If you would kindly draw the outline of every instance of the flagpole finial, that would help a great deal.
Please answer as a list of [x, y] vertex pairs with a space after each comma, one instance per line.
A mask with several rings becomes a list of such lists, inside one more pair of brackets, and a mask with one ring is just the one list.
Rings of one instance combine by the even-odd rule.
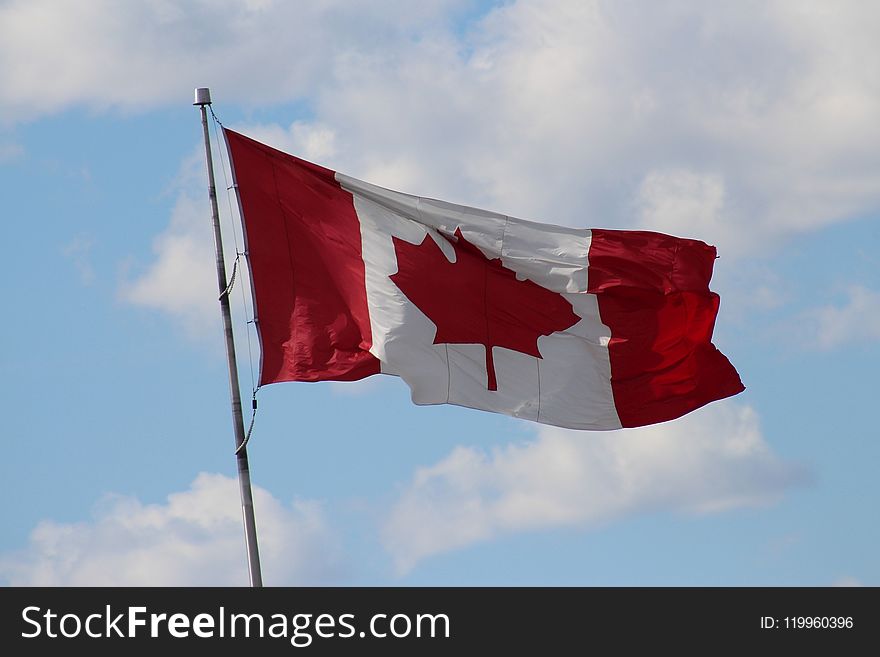
[[200, 106], [206, 105], [210, 105], [212, 101], [211, 102], [210, 89], [208, 88], [195, 88], [195, 99], [193, 105]]

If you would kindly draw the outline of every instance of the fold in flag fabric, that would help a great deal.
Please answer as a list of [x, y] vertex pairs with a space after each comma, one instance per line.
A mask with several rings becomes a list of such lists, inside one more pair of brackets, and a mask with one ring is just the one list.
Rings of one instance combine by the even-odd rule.
[[230, 130], [225, 131], [244, 226], [257, 325], [262, 347], [260, 385], [285, 381], [353, 381], [380, 373], [398, 375], [410, 386], [415, 404], [455, 404], [569, 428], [603, 430], [639, 426], [669, 420], [744, 389], [737, 372], [711, 341], [720, 298], [708, 288], [717, 251], [703, 242], [650, 232], [567, 228], [522, 220], [492, 212], [387, 190], [291, 156]]

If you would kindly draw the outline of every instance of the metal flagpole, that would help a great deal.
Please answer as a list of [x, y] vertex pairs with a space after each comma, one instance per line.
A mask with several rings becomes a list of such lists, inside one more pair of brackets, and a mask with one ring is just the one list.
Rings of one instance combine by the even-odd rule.
[[247, 451], [244, 445], [245, 434], [234, 343], [225, 263], [223, 253], [219, 216], [214, 176], [206, 106], [211, 104], [210, 92], [209, 88], [196, 88], [194, 105], [200, 108], [204, 137], [216, 256], [216, 267], [226, 346], [238, 474], [240, 492], [243, 514], [250, 580], [251, 587], [262, 587], [262, 581], [254, 512], [253, 498], [249, 470]]

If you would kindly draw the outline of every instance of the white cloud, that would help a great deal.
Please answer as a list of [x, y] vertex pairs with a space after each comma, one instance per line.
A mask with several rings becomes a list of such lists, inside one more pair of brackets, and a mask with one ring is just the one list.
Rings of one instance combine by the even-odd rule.
[[[206, 177], [203, 147], [199, 147], [184, 160], [170, 190], [176, 197], [169, 225], [153, 242], [154, 258], [143, 268], [132, 273], [132, 263], [127, 261], [118, 296], [127, 303], [161, 312], [180, 326], [188, 337], [209, 345], [214, 337], [220, 339], [222, 328], [210, 202], [206, 190]], [[212, 140], [215, 180], [228, 281], [235, 275], [230, 300], [240, 373], [244, 373], [243, 358], [246, 353], [251, 360], [250, 368], [257, 369], [253, 359], [259, 359], [254, 340], [258, 341], [253, 325], [246, 324], [254, 317], [246, 259], [242, 258], [235, 269], [235, 254], [244, 250], [234, 193], [226, 188], [232, 177], [225, 156], [221, 157], [216, 140]]]
[[121, 292], [122, 298], [130, 303], [162, 311], [180, 320], [191, 335], [200, 335], [219, 328], [218, 289], [214, 267], [215, 258], [212, 240], [209, 205], [206, 199], [197, 199], [183, 192], [176, 201], [170, 225], [154, 242], [155, 259], [144, 273], [132, 281], [124, 283]]
[[[208, 197], [203, 148], [199, 147], [184, 160], [171, 190], [176, 196], [169, 225], [153, 242], [154, 259], [144, 268], [122, 281], [119, 292], [121, 299], [129, 303], [162, 312], [177, 321], [190, 336], [201, 340], [206, 335], [219, 335], [221, 329], [211, 211]], [[217, 144], [212, 144], [217, 179], [216, 183], [227, 270], [227, 277], [231, 277], [237, 242], [229, 216], [231, 198], [227, 201]], [[241, 311], [238, 290], [231, 299], [234, 313]], [[236, 275], [235, 286], [248, 286], [247, 275]]]
[[403, 0], [387, 0], [381, 3], [352, 3], [345, 0], [324, 0], [320, 2], [284, 2], [276, 0], [197, 0], [189, 3], [164, 0], [93, 0], [87, 3], [66, 3], [53, 0], [12, 0], [0, 6], [0, 120], [21, 120], [79, 105], [96, 108], [117, 107], [129, 109], [189, 101], [194, 86], [213, 86], [217, 97], [246, 104], [284, 102], [306, 94], [325, 79], [335, 60], [351, 50], [368, 50], [386, 42], [397, 42], [444, 19], [449, 8], [463, 3], [438, 0], [414, 3]]
[[841, 345], [880, 340], [880, 293], [860, 285], [853, 285], [847, 291], [847, 301], [842, 305], [827, 305], [807, 311], [799, 323], [799, 330], [806, 333], [806, 342], [824, 349], [830, 349]]
[[317, 118], [335, 134], [336, 153], [327, 164], [387, 186], [491, 208], [535, 219], [586, 226], [655, 227], [718, 243], [724, 256], [762, 250], [779, 239], [880, 208], [880, 154], [870, 145], [880, 141], [880, 127], [874, 119], [880, 107], [880, 47], [874, 37], [880, 28], [880, 8], [862, 3], [835, 3], [833, 10], [802, 3], [601, 3], [537, 0], [504, 5], [464, 36], [437, 34], [377, 51], [354, 51], [336, 63], [333, 79], [317, 90]]
[[[144, 504], [133, 498], [109, 495], [98, 507], [91, 522], [75, 523], [41, 522], [32, 532], [27, 548], [17, 553], [0, 555], [0, 576], [14, 586], [244, 586], [248, 578], [237, 480], [222, 475], [201, 473], [187, 490], [170, 494], [164, 504]], [[287, 507], [265, 490], [257, 487], [254, 494], [264, 580], [268, 585], [311, 585], [331, 583], [338, 577], [337, 548], [318, 503], [300, 500]]]
[[325, 162], [337, 155], [336, 140], [336, 133], [328, 126], [312, 122], [302, 121], [295, 121], [286, 129], [274, 124], [263, 125], [255, 124], [236, 128], [257, 140], [271, 145], [275, 148], [295, 154], [305, 159], [317, 162]]
[[[722, 216], [725, 200], [725, 188], [723, 180], [717, 175], [701, 174], [686, 170], [652, 171], [642, 180], [637, 193], [637, 203], [639, 211], [638, 223], [641, 228], [678, 235], [700, 234], [718, 237], [731, 229]], [[730, 231], [734, 233], [721, 241], [731, 244], [741, 233]]]
[[[79, 106], [133, 108], [189, 101], [194, 84], [214, 84], [217, 102], [249, 105], [308, 100], [315, 119], [293, 124], [293, 140], [303, 154], [382, 184], [560, 223], [611, 226], [652, 225], [702, 237], [731, 253], [763, 248], [774, 239], [877, 210], [880, 205], [880, 125], [874, 119], [880, 111], [880, 5], [852, 0], [831, 5], [784, 0], [758, 3], [616, 3], [576, 0], [532, 0], [501, 4], [464, 30], [452, 28], [463, 1], [349, 3], [339, 0], [309, 3], [229, 0], [170, 3], [166, 1], [59, 3], [48, 0], [15, 0], [0, 7], [0, 114], [11, 120]], [[670, 213], [682, 208], [688, 220]]]
[[[222, 115], [222, 104], [307, 99], [312, 116], [283, 126], [247, 123], [240, 128], [252, 136], [339, 170], [388, 187], [506, 212], [535, 220], [583, 226], [657, 229], [717, 244], [722, 258], [768, 253], [789, 236], [880, 210], [880, 122], [880, 5], [842, 1], [830, 7], [782, 0], [764, 3], [614, 3], [550, 0], [523, 1], [500, 5], [463, 31], [450, 28], [453, 3], [370, 3], [376, 15], [368, 17], [348, 3], [313, 3], [296, 21], [306, 40], [275, 37], [288, 21], [289, 4], [226, 2], [216, 11], [225, 16], [220, 38], [210, 44], [212, 62], [231, 62], [215, 95]], [[117, 38], [104, 35], [105, 20], [130, 25], [131, 17], [114, 3], [100, 20], [91, 5], [76, 29], [92, 33], [111, 68], [155, 47], [161, 32], [163, 49], [156, 61], [176, 61], [148, 78], [154, 102], [168, 102], [173, 95], [165, 72], [194, 79], [187, 67], [201, 66], [187, 49], [208, 39], [201, 25], [183, 38], [205, 7], [194, 2], [179, 16], [146, 2], [133, 14], [150, 25], [145, 35], [116, 50]], [[177, 216], [186, 210], [181, 206], [158, 244], [156, 265], [129, 298], [159, 308], [196, 317], [211, 297], [195, 293], [195, 283], [212, 275], [195, 265], [198, 239]], [[64, 102], [121, 103], [123, 96], [103, 98], [89, 81]], [[22, 22], [43, 3], [12, 3], [6, 10]], [[15, 83], [2, 91], [24, 102], [28, 97]], [[17, 39], [0, 48], [23, 48]], [[310, 49], [304, 59], [296, 57], [300, 47]]]
[[549, 427], [540, 427], [536, 441], [502, 447], [489, 454], [473, 447], [458, 447], [437, 464], [418, 469], [392, 510], [384, 531], [385, 543], [400, 572], [406, 572], [423, 558], [509, 533], [556, 527], [589, 527], [621, 517], [648, 512], [714, 513], [734, 508], [772, 503], [791, 485], [805, 481], [806, 471], [775, 456], [763, 438], [756, 414], [750, 407], [718, 402], [673, 422], [620, 432], [596, 434]]

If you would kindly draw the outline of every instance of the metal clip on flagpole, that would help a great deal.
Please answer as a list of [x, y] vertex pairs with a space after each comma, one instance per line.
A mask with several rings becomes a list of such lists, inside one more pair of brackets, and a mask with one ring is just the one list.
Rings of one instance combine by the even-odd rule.
[[204, 137], [216, 256], [216, 267], [225, 336], [238, 475], [243, 514], [250, 580], [251, 587], [262, 587], [262, 581], [255, 521], [253, 499], [246, 446], [244, 447], [245, 435], [231, 317], [229, 295], [224, 293], [227, 287], [227, 281], [212, 160], [206, 106], [211, 104], [210, 92], [209, 88], [196, 88], [194, 105], [200, 108]]

